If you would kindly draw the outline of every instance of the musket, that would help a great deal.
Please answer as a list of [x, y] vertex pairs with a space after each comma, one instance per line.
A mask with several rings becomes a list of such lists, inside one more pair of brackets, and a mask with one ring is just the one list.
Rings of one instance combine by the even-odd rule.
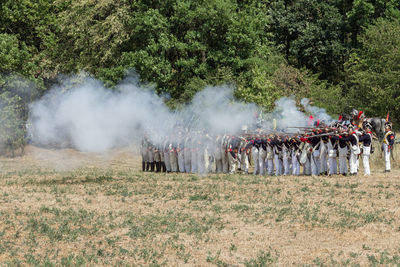
[[331, 136], [338, 134], [339, 133], [331, 132], [330, 133], [326, 133], [315, 135], [314, 135], [303, 137], [307, 139], [308, 138], [316, 137]]

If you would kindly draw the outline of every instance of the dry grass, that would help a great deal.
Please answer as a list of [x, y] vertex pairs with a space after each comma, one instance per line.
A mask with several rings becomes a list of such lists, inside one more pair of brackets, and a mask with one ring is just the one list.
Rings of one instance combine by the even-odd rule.
[[0, 193], [0, 263], [5, 266], [30, 265], [65, 266], [88, 265], [114, 266], [118, 265], [155, 266], [255, 266], [276, 265], [280, 266], [367, 265], [400, 265], [400, 259], [400, 179], [400, 171], [396, 169], [399, 162], [394, 162], [394, 170], [389, 174], [382, 173], [383, 165], [377, 158], [372, 169], [374, 175], [366, 178], [361, 175], [354, 177], [261, 177], [249, 175], [217, 175], [201, 176], [186, 174], [167, 174], [141, 173], [139, 160], [130, 150], [119, 151], [111, 155], [85, 154], [70, 150], [55, 151], [29, 147], [25, 156], [12, 159], [1, 159]]

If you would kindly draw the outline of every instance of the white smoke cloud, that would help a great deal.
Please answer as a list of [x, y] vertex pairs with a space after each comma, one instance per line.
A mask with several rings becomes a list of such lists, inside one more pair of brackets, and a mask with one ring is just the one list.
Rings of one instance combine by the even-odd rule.
[[[228, 133], [233, 134], [239, 133], [244, 125], [250, 128], [255, 125], [256, 119], [255, 115], [259, 109], [255, 104], [240, 102], [233, 97], [233, 88], [228, 86], [208, 87], [196, 94], [191, 102], [178, 111], [172, 111], [164, 104], [164, 99], [156, 94], [152, 88], [140, 84], [137, 77], [130, 76], [119, 84], [115, 89], [111, 90], [95, 79], [86, 77], [77, 82], [73, 79], [64, 79], [59, 86], [53, 88], [41, 99], [31, 104], [30, 109], [30, 135], [34, 143], [43, 144], [74, 147], [81, 151], [92, 152], [106, 151], [116, 147], [126, 146], [140, 139], [146, 132], [154, 144], [161, 144], [167, 136], [171, 141], [180, 141], [173, 138], [181, 138], [176, 129], [189, 128], [193, 131], [203, 130], [212, 135]], [[272, 129], [271, 119], [275, 118], [280, 129], [292, 126], [304, 126], [307, 121], [307, 116], [297, 108], [293, 98], [282, 98], [276, 102], [276, 111], [266, 115], [262, 126], [266, 129]], [[306, 102], [305, 108], [318, 114], [327, 114], [323, 109], [315, 110]]]
[[313, 115], [314, 119], [319, 120], [323, 120], [327, 122], [333, 121], [330, 115], [328, 115], [325, 109], [310, 105], [310, 103], [309, 99], [305, 98], [303, 98], [302, 100], [301, 98], [301, 103], [307, 112], [308, 112]]

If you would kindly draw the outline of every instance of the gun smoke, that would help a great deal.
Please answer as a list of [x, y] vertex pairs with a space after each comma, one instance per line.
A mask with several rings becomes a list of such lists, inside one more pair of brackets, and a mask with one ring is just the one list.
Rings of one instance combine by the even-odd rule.
[[[236, 100], [233, 95], [234, 88], [229, 86], [208, 87], [196, 94], [191, 102], [178, 110], [172, 111], [166, 106], [164, 98], [157, 95], [151, 87], [141, 84], [136, 76], [129, 76], [112, 90], [96, 79], [89, 77], [85, 77], [78, 81], [72, 78], [66, 78], [61, 81], [39, 100], [30, 105], [29, 134], [33, 143], [45, 145], [64, 146], [72, 147], [84, 152], [100, 152], [127, 145], [139, 141], [145, 133], [156, 144], [161, 144], [167, 135], [170, 139], [179, 138], [176, 134], [176, 128], [183, 128], [187, 131], [200, 131], [214, 136], [227, 133], [232, 134], [239, 134], [242, 130], [244, 125], [250, 129], [257, 126], [268, 130], [273, 128], [272, 119], [276, 119], [278, 127], [282, 129], [291, 126], [305, 126], [308, 116], [298, 109], [293, 98], [282, 98], [276, 102], [276, 109], [272, 113], [260, 115], [260, 108], [252, 103], [246, 103]], [[305, 108], [316, 118], [330, 120], [325, 110], [313, 107], [304, 101]]]

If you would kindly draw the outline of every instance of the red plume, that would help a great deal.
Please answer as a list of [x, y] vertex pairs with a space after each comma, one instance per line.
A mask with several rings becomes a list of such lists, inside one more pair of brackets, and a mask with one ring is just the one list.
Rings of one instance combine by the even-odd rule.
[[389, 122], [389, 113], [388, 111], [386, 118], [386, 122]]
[[308, 122], [308, 126], [311, 126], [312, 124], [313, 119], [314, 119], [312, 115], [310, 115], [309, 118]]
[[364, 111], [359, 111], [357, 118], [359, 120], [363, 112]]
[[344, 116], [340, 115], [338, 120], [341, 121], [342, 121], [343, 117]]

